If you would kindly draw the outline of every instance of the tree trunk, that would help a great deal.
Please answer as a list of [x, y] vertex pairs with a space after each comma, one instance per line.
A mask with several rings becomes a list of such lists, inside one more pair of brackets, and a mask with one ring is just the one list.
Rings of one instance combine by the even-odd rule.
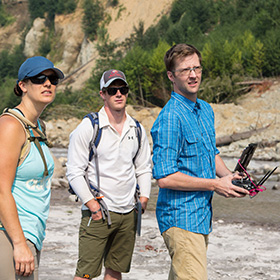
[[243, 139], [247, 139], [251, 137], [253, 135], [257, 133], [259, 133], [266, 129], [270, 126], [270, 124], [266, 126], [261, 128], [247, 131], [239, 133], [235, 133], [231, 135], [221, 136], [223, 137], [217, 137], [216, 142], [216, 147], [228, 145], [232, 143]]

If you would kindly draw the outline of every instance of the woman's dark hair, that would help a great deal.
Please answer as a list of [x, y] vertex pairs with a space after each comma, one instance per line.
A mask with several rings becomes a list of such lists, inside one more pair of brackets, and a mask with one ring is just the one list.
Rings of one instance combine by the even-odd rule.
[[[19, 86], [18, 83], [17, 83], [14, 88], [14, 92], [16, 96], [22, 97], [23, 93], [23, 92]], [[27, 82], [27, 79], [22, 80], [25, 82]]]
[[17, 83], [14, 88], [14, 91], [15, 95], [20, 97], [24, 94], [23, 93], [21, 89]]

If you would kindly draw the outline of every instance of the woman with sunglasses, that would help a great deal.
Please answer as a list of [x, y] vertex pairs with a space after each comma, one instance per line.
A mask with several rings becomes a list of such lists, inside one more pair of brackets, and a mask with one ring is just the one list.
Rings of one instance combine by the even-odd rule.
[[[43, 140], [47, 140], [42, 135], [39, 117], [47, 105], [54, 101], [57, 82], [64, 77], [62, 71], [54, 67], [53, 63], [44, 57], [37, 56], [27, 59], [20, 67], [18, 73], [18, 80], [14, 90], [15, 94], [21, 98], [21, 102], [8, 113], [3, 113], [0, 119], [0, 214], [0, 280], [21, 279], [38, 279], [38, 269], [40, 252], [45, 234], [46, 220], [49, 212], [51, 179], [54, 168], [54, 162], [46, 144]], [[37, 147], [35, 142], [30, 142], [30, 149], [24, 160], [19, 161], [23, 149], [28, 141], [27, 128], [34, 139], [39, 139]], [[26, 128], [14, 114], [24, 117], [30, 125]]]

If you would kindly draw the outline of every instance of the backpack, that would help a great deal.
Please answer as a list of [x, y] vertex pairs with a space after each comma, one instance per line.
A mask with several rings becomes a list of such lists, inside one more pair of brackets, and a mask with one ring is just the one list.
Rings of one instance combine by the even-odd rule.
[[[90, 120], [93, 127], [93, 136], [89, 146], [89, 163], [94, 156], [96, 170], [97, 184], [97, 188], [96, 188], [90, 184], [88, 179], [87, 172], [88, 167], [86, 168], [86, 172], [85, 179], [89, 188], [89, 189], [95, 198], [99, 202], [102, 216], [104, 221], [107, 216], [107, 223], [109, 227], [111, 224], [111, 220], [109, 211], [107, 206], [105, 202], [100, 194], [99, 189], [100, 185], [99, 176], [99, 169], [97, 153], [97, 147], [100, 141], [102, 133], [102, 128], [99, 127], [99, 122], [98, 113], [92, 113], [87, 114], [84, 118], [88, 117]], [[135, 207], [138, 211], [137, 230], [139, 237], [141, 233], [141, 218], [142, 208], [141, 203], [139, 198], [140, 194], [139, 186], [137, 184], [135, 192]], [[142, 131], [140, 124], [137, 120], [133, 118], [136, 124], [136, 132], [138, 143], [138, 148], [136, 153], [133, 159], [133, 163], [137, 155], [141, 146]], [[78, 201], [78, 197], [72, 188], [70, 184], [68, 189], [69, 193], [76, 196], [76, 202]], [[89, 224], [91, 220], [90, 217]]]
[[[92, 149], [93, 145], [94, 145], [96, 149], [100, 141], [102, 133], [102, 128], [99, 127], [99, 123], [98, 112], [94, 113], [93, 112], [88, 114], [84, 117], [84, 118], [88, 117], [91, 121], [93, 127], [94, 133], [94, 135], [90, 144], [91, 149], [90, 147], [89, 161], [91, 161], [94, 154], [93, 147]], [[134, 162], [137, 155], [141, 146], [142, 131], [141, 128], [140, 124], [137, 120], [133, 118], [136, 124], [136, 132], [138, 143], [138, 149], [133, 159], [133, 163]]]
[[[48, 170], [46, 160], [43, 152], [39, 142], [45, 142], [48, 147], [52, 146], [50, 142], [47, 139], [45, 133], [45, 125], [42, 120], [38, 119], [42, 129], [42, 131], [36, 126], [26, 118], [22, 115], [18, 109], [15, 109], [19, 111], [18, 113], [17, 111], [7, 108], [3, 111], [2, 115], [7, 115], [11, 116], [15, 118], [20, 122], [24, 129], [26, 133], [26, 140], [21, 150], [21, 151], [18, 162], [18, 166], [20, 166], [23, 162], [29, 153], [30, 151], [31, 146], [31, 142], [34, 142], [41, 156], [42, 160], [43, 161], [45, 170], [44, 171], [44, 176], [48, 176]], [[35, 137], [31, 135], [30, 129], [33, 129], [40, 135]]]
[[[88, 114], [83, 118], [89, 118], [91, 122], [93, 129], [93, 136], [89, 146], [90, 147], [89, 152], [89, 162], [91, 161], [94, 155], [96, 155], [96, 150], [101, 138], [102, 132], [102, 128], [99, 127], [99, 121], [98, 112], [92, 112]], [[133, 163], [134, 162], [137, 156], [140, 149], [141, 145], [142, 132], [140, 124], [137, 120], [133, 118], [136, 124], [136, 132], [138, 143], [138, 148], [136, 153], [133, 159]], [[70, 194], [76, 195], [70, 184], [69, 183], [69, 188], [68, 190]], [[99, 177], [99, 173], [98, 162], [96, 165], [97, 173], [97, 177]], [[78, 198], [77, 196], [76, 200], [77, 202]]]

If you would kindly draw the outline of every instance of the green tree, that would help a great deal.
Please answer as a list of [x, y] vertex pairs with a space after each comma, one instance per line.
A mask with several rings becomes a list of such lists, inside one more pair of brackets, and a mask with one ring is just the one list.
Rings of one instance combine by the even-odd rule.
[[31, 20], [33, 20], [39, 17], [42, 18], [47, 18], [49, 27], [53, 27], [55, 15], [58, 14], [65, 14], [74, 12], [76, 8], [76, 4], [75, 0], [28, 0], [29, 12], [30, 12]]
[[4, 6], [2, 5], [2, 1], [0, 1], [0, 27], [2, 27], [6, 25], [7, 25], [13, 21], [13, 17], [9, 15], [6, 11]]
[[66, 14], [74, 12], [76, 8], [76, 1], [74, 0], [59, 0], [57, 1], [56, 12], [58, 14]]
[[143, 37], [141, 46], [146, 50], [151, 50], [152, 48], [156, 48], [160, 40], [163, 40], [167, 41], [167, 33], [169, 29], [172, 24], [170, 18], [165, 15], [164, 15], [156, 26], [152, 26], [148, 28]]
[[134, 26], [133, 29], [133, 31], [129, 38], [126, 39], [124, 44], [123, 46], [125, 50], [127, 50], [131, 49], [134, 45], [134, 44], [138, 44], [139, 46], [144, 47], [143, 36], [144, 38], [144, 23], [145, 22], [141, 21], [138, 23], [138, 27]]
[[25, 57], [23, 53], [22, 52], [22, 46], [16, 46], [12, 52], [10, 54], [8, 50], [1, 51], [0, 56], [0, 81], [4, 82], [7, 78], [16, 78], [17, 76], [18, 70], [21, 64], [25, 59]]
[[264, 45], [258, 40], [257, 40], [252, 49], [253, 56], [251, 60], [251, 62], [253, 70], [253, 76], [260, 77], [262, 77], [263, 69], [265, 62], [265, 58]]
[[0, 95], [1, 99], [0, 112], [2, 112], [5, 107], [13, 107], [19, 103], [19, 98], [14, 94], [13, 89], [16, 83], [18, 71], [19, 68], [25, 59], [22, 50], [22, 46], [18, 45], [20, 46], [15, 46], [14, 50], [10, 54], [6, 49], [0, 53]]
[[4, 83], [0, 83], [0, 99], [1, 97], [0, 112], [2, 113], [4, 109], [8, 107], [11, 108], [15, 106], [20, 102], [20, 98], [14, 94], [13, 89], [15, 85], [16, 81], [14, 78], [6, 78]]
[[29, 10], [32, 21], [33, 20], [38, 17], [44, 18], [44, 14], [47, 10], [47, 9], [46, 5], [48, 1], [42, 0], [28, 0]]
[[104, 13], [102, 5], [100, 1], [98, 0], [84, 0], [83, 8], [84, 10], [83, 22], [83, 26], [85, 34], [89, 37], [90, 40], [94, 41], [96, 38], [99, 24], [104, 17]]
[[[157, 47], [153, 50], [149, 60], [148, 70], [147, 71], [148, 75], [147, 78], [149, 81], [149, 90], [150, 94], [149, 101], [155, 104], [162, 106], [168, 101], [170, 97], [171, 87], [171, 83], [168, 78], [166, 72], [164, 61], [164, 56], [166, 52], [171, 46], [164, 41], [160, 41]], [[157, 79], [154, 78], [157, 77]]]
[[113, 7], [117, 7], [115, 6], [119, 5], [119, 0], [108, 0], [108, 5]]
[[262, 43], [254, 37], [254, 36], [251, 31], [247, 31], [239, 38], [237, 38], [236, 42], [239, 46], [242, 52], [242, 57], [243, 65], [245, 72], [248, 76], [258, 77], [262, 75], [262, 69], [264, 65], [264, 47]]
[[172, 8], [170, 14], [170, 19], [172, 23], [176, 23], [186, 11], [186, 8], [188, 4], [188, 0], [183, 0], [179, 1], [174, 1], [172, 5]]
[[123, 60], [121, 60], [117, 66], [117, 68], [124, 72], [127, 78], [131, 92], [130, 97], [133, 101], [141, 105], [145, 106], [145, 100], [149, 97], [148, 94], [150, 85], [150, 81], [147, 77], [146, 73], [148, 66], [149, 56], [147, 52], [143, 50], [140, 46], [136, 45], [131, 51], [129, 51]]
[[91, 78], [89, 80], [87, 84], [87, 88], [89, 88], [94, 91], [99, 91], [99, 81], [101, 77], [103, 72], [109, 69], [116, 68], [116, 64], [121, 60], [123, 56], [120, 50], [117, 50], [119, 46], [116, 42], [112, 42], [109, 38], [109, 36], [107, 32], [107, 30], [103, 25], [98, 31], [98, 40], [96, 46], [97, 51], [98, 53], [98, 57], [96, 60], [95, 66], [92, 72]]
[[231, 76], [226, 75], [222, 76], [219, 76], [214, 79], [207, 78], [203, 80], [199, 94], [199, 97], [206, 101], [211, 103], [230, 102], [234, 101], [236, 97], [240, 94], [240, 87], [237, 83], [237, 82], [241, 81], [240, 76], [236, 75]]
[[265, 56], [264, 61], [265, 61], [264, 65], [263, 74], [265, 76], [276, 76], [280, 75], [280, 62], [279, 64], [280, 58], [280, 30], [278, 27], [267, 32], [267, 34], [264, 49], [265, 47]]

